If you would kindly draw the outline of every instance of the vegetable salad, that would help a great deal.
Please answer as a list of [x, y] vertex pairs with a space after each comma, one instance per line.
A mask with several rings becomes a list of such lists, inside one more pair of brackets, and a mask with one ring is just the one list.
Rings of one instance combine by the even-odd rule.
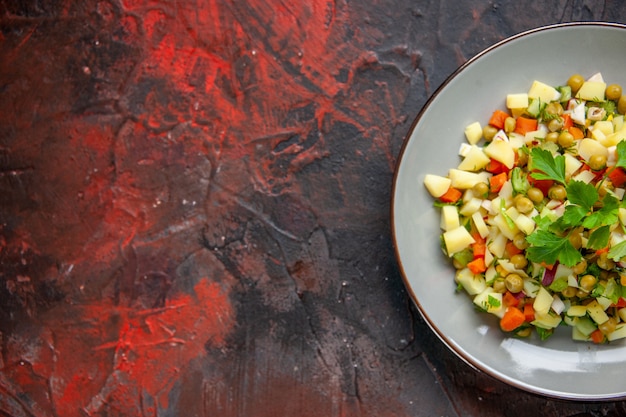
[[459, 289], [470, 295], [476, 308], [499, 317], [500, 329], [521, 338], [536, 334], [543, 340], [550, 337], [558, 326], [570, 326], [573, 340], [605, 343], [626, 337], [626, 202], [624, 198], [626, 183], [626, 96], [619, 85], [606, 83], [600, 73], [585, 79], [579, 74], [572, 75], [563, 85], [555, 86], [535, 80], [526, 91], [506, 95], [506, 110], [496, 109], [486, 123], [475, 122], [467, 126], [464, 133], [467, 140], [460, 148], [461, 162], [445, 176], [427, 174], [423, 182], [441, 211], [441, 247], [456, 268], [455, 279]]

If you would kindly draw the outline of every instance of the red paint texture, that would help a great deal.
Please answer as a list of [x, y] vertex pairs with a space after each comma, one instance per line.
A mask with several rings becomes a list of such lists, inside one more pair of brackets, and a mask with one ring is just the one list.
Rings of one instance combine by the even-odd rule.
[[[388, 172], [393, 158], [383, 135], [400, 122], [392, 103], [405, 98], [404, 84], [370, 83], [361, 91], [351, 87], [365, 71], [379, 66], [376, 55], [363, 51], [358, 27], [353, 34], [347, 4], [324, 0], [291, 3], [257, 0], [248, 2], [125, 0], [118, 2], [99, 1], [85, 6], [65, 4], [54, 25], [25, 24], [24, 35], [12, 35], [12, 47], [2, 46], [11, 65], [2, 65], [3, 94], [11, 100], [0, 101], [0, 129], [4, 126], [0, 150], [17, 173], [0, 177], [9, 202], [1, 202], [11, 215], [3, 219], [1, 258], [14, 266], [1, 277], [10, 286], [2, 317], [16, 317], [3, 323], [2, 371], [10, 382], [10, 399], [29, 398], [21, 407], [33, 416], [154, 415], [180, 408], [175, 397], [202, 393], [204, 381], [184, 392], [180, 386], [195, 372], [230, 371], [231, 366], [205, 354], [206, 350], [234, 349], [227, 339], [250, 323], [235, 323], [246, 304], [232, 305], [235, 278], [259, 292], [253, 308], [288, 317], [299, 308], [302, 294], [322, 297], [327, 292], [335, 310], [340, 272], [321, 227], [346, 228], [346, 219], [372, 219], [358, 199], [345, 197], [363, 176], [359, 171], [341, 177], [318, 168], [306, 184], [298, 179], [306, 168], [332, 156], [331, 137], [337, 125], [349, 126], [344, 152], [333, 164], [365, 167], [364, 161], [383, 153]], [[328, 394], [299, 380], [289, 384], [288, 369], [276, 371], [277, 378], [266, 378], [269, 394], [254, 387], [238, 387], [242, 403], [248, 394], [254, 403], [271, 397], [295, 414], [305, 401], [291, 403], [290, 395], [311, 396], [314, 407], [333, 397], [330, 412], [341, 416], [357, 413], [359, 402], [341, 389], [353, 385], [353, 363], [346, 364], [347, 371], [326, 369], [316, 379], [330, 385]], [[253, 410], [254, 405], [234, 404], [228, 381], [241, 382], [241, 375], [232, 374], [218, 395], [226, 410]], [[268, 348], [266, 368], [288, 366]], [[317, 335], [309, 334], [299, 351], [318, 350]], [[198, 403], [187, 407], [206, 411], [219, 410], [219, 404]], [[336, 342], [325, 350], [337, 350], [339, 364], [344, 347]], [[272, 320], [271, 333], [280, 329], [281, 318]], [[247, 364], [247, 350], [232, 361]], [[276, 415], [270, 401], [261, 415]], [[309, 327], [308, 316], [294, 328]], [[54, 295], [40, 300], [43, 289]], [[298, 388], [283, 394], [288, 384]], [[348, 396], [349, 405], [338, 404]]]
[[143, 409], [142, 401], [152, 402], [152, 410], [168, 408], [170, 390], [177, 384], [179, 376], [193, 360], [202, 356], [206, 348], [222, 346], [234, 323], [232, 307], [227, 295], [220, 285], [204, 278], [195, 285], [193, 295], [180, 295], [166, 302], [163, 307], [145, 310], [122, 308], [108, 304], [94, 304], [74, 307], [69, 313], [75, 317], [68, 317], [68, 312], [64, 312], [66, 323], [59, 323], [59, 318], [53, 311], [47, 326], [54, 334], [54, 358], [45, 376], [54, 382], [51, 393], [58, 415], [70, 417], [98, 413], [104, 406], [130, 410]]

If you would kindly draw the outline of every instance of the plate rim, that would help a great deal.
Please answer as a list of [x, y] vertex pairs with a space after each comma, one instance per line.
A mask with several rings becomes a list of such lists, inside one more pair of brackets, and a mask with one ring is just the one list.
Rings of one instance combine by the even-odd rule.
[[395, 258], [405, 287], [408, 292], [409, 296], [427, 325], [440, 341], [458, 358], [475, 371], [483, 373], [501, 382], [529, 393], [560, 400], [605, 402], [626, 399], [626, 392], [604, 395], [586, 395], [562, 392], [549, 389], [544, 389], [507, 376], [475, 360], [460, 349], [437, 327], [433, 320], [423, 308], [410, 283], [400, 255], [396, 231], [395, 212], [398, 177], [405, 153], [413, 133], [423, 116], [443, 90], [468, 67], [489, 53], [513, 41], [541, 32], [577, 27], [592, 27], [617, 29], [626, 31], [626, 24], [606, 21], [578, 21], [574, 22], [566, 22], [540, 26], [523, 31], [505, 38], [489, 46], [476, 54], [455, 69], [430, 95], [417, 113], [403, 138], [402, 144], [397, 156], [392, 179], [390, 210], [390, 221], [392, 242]]

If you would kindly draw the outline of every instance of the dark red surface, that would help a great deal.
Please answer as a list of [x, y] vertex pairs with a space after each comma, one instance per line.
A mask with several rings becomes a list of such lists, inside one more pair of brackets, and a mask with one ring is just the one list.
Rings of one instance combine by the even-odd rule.
[[448, 352], [419, 318], [404, 289], [393, 255], [388, 212], [394, 162], [408, 127], [427, 97], [457, 66], [492, 43], [531, 27], [563, 21], [588, 20], [626, 21], [626, 11], [618, 1], [593, 2], [369, 1], [166, 1], [162, 0], [14, 1], [0, 1], [0, 415], [13, 416], [518, 416], [617, 416], [626, 413], [624, 402], [593, 404], [556, 401], [522, 392], [474, 371]]

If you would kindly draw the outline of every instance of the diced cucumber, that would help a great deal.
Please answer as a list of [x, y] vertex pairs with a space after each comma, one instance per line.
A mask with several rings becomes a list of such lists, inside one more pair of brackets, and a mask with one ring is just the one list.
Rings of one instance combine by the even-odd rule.
[[594, 322], [587, 316], [582, 316], [584, 317], [579, 317], [575, 319], [575, 327], [582, 335], [588, 336], [596, 330], [597, 328]]
[[556, 88], [561, 94], [560, 100], [558, 100], [562, 103], [567, 102], [571, 99], [572, 95], [571, 92], [571, 87], [569, 86], [560, 86]]
[[531, 116], [535, 118], [537, 118], [546, 106], [546, 102], [542, 102], [540, 98], [534, 98], [530, 99], [528, 108], [526, 109], [526, 113]]

